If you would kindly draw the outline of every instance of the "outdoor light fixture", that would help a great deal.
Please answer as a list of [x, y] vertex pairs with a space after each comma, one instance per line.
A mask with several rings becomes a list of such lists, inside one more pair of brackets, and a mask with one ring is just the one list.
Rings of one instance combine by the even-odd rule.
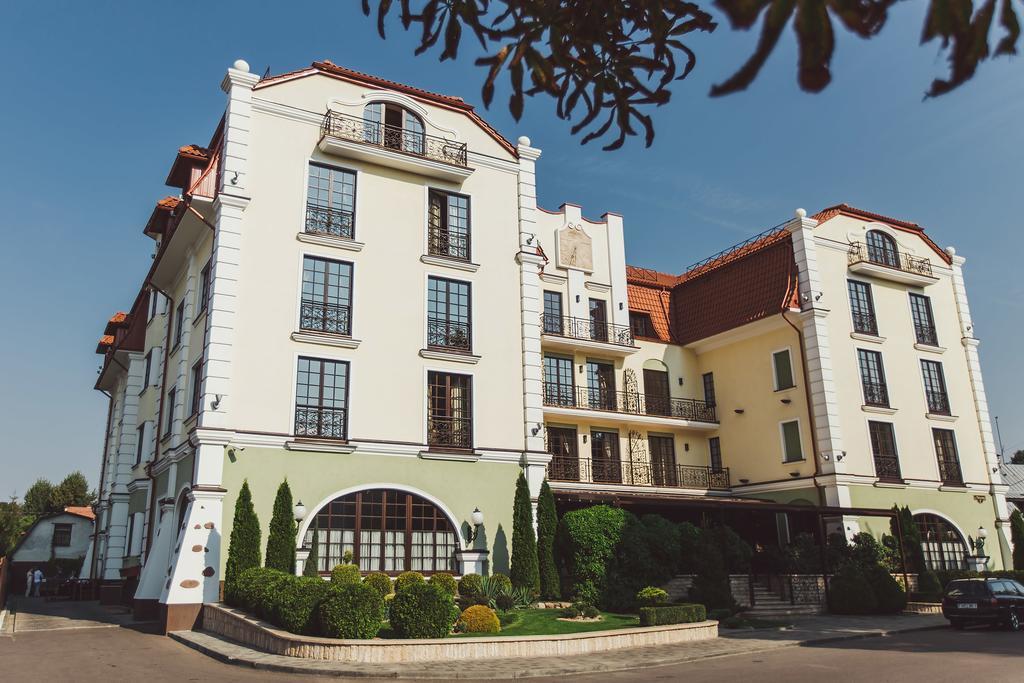
[[305, 518], [306, 514], [306, 508], [300, 499], [295, 505], [293, 510], [295, 521], [300, 522]]
[[987, 538], [987, 533], [986, 529], [982, 526], [979, 526], [977, 533], [977, 535], [979, 539], [983, 539]]
[[734, 409], [734, 412], [737, 414], [744, 414], [745, 410], [743, 409]]
[[471, 518], [472, 528], [469, 535], [469, 542], [473, 543], [479, 534], [480, 528], [484, 521], [484, 515], [477, 506], [471, 514]]
[[684, 382], [684, 381], [683, 377], [679, 377], [678, 380], [678, 382], [679, 386], [683, 386]]

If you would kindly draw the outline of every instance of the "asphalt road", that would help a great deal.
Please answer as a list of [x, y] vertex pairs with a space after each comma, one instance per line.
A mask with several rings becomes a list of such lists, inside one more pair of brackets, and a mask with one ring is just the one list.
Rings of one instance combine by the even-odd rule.
[[[674, 666], [594, 676], [573, 677], [574, 681], [736, 681], [801, 683], [810, 681], [883, 683], [887, 681], [968, 682], [1024, 681], [1024, 634], [976, 628], [961, 633], [946, 629], [879, 638], [869, 638], [808, 647], [792, 647], [760, 654], [721, 657]], [[276, 681], [286, 676], [223, 664], [170, 640], [138, 628], [115, 627], [25, 633], [0, 638], [0, 680], [13, 682], [108, 681], [144, 681], [148, 683], [194, 681]], [[343, 679], [291, 676], [301, 682], [338, 681]]]

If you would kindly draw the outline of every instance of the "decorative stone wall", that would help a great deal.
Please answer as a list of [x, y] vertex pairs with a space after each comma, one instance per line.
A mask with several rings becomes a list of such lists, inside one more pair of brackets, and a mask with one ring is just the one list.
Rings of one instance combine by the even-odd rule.
[[[695, 577], [694, 575], [678, 575], [661, 587], [668, 593], [670, 600], [677, 602], [686, 602]], [[748, 575], [742, 574], [730, 575], [730, 584], [733, 597], [740, 607], [750, 607], [750, 587]]]

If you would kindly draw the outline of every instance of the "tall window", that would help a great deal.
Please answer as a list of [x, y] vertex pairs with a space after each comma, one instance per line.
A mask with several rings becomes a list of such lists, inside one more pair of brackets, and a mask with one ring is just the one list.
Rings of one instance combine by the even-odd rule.
[[140, 394], [146, 390], [152, 383], [152, 374], [154, 370], [153, 365], [153, 351], [151, 348], [145, 357], [145, 368], [143, 380], [143, 386]]
[[163, 438], [166, 438], [173, 433], [173, 426], [175, 411], [175, 407], [177, 391], [177, 387], [173, 387], [166, 393], [166, 420], [164, 426], [164, 431]]
[[470, 260], [470, 228], [469, 197], [437, 190], [430, 190], [429, 194], [428, 235], [428, 254], [465, 260]]
[[933, 570], [957, 570], [964, 568], [964, 558], [967, 554], [967, 546], [962, 537], [955, 527], [946, 520], [936, 515], [924, 513], [913, 516], [913, 518], [922, 539], [922, 546], [927, 566]]
[[135, 458], [134, 464], [137, 465], [141, 463], [145, 445], [145, 441], [146, 423], [144, 422], [137, 427], [137, 440]]
[[334, 499], [316, 513], [305, 535], [306, 544], [311, 543], [314, 527], [318, 535], [318, 571], [325, 574], [342, 561], [345, 552], [351, 552], [354, 561], [363, 572], [382, 571], [392, 575], [407, 571], [416, 571], [427, 574], [440, 571], [453, 572], [457, 569], [454, 556], [458, 543], [455, 528], [445, 514], [434, 504], [418, 495], [391, 489], [374, 489], [356, 492]]
[[950, 406], [941, 363], [928, 360], [921, 360], [921, 364], [927, 404], [929, 413], [943, 415], [950, 415]]
[[714, 377], [712, 372], [702, 374], [702, 378], [705, 403], [710, 407], [716, 407], [716, 401]]
[[865, 404], [870, 406], [889, 407], [889, 400], [881, 353], [873, 351], [858, 349], [858, 359], [862, 383]]
[[343, 335], [351, 335], [352, 263], [305, 256], [303, 262], [302, 290], [300, 308], [300, 329]]
[[609, 332], [607, 322], [607, 316], [606, 301], [592, 298], [589, 301], [589, 315], [591, 331], [590, 338], [599, 341], [609, 341]]
[[298, 362], [296, 387], [295, 432], [296, 436], [336, 439], [347, 439], [347, 407], [349, 362], [305, 357], [299, 357]]
[[200, 276], [199, 299], [197, 302], [197, 316], [207, 310], [209, 302], [211, 287], [211, 262], [208, 261], [201, 271]]
[[197, 415], [201, 407], [202, 395], [201, 390], [202, 386], [203, 363], [201, 358], [193, 366], [191, 372], [191, 388], [190, 415]]
[[184, 311], [185, 303], [183, 299], [176, 307], [175, 316], [174, 339], [174, 347], [177, 348], [180, 344], [183, 338], [184, 322]]
[[158, 307], [159, 293], [154, 290], [149, 290], [149, 304], [147, 322], [152, 320], [156, 315]]
[[862, 334], [877, 335], [878, 330], [870, 284], [854, 280], [848, 280], [848, 290], [854, 331]]
[[544, 333], [560, 335], [564, 334], [563, 329], [563, 321], [562, 296], [560, 292], [544, 291], [543, 329]]
[[909, 297], [916, 341], [921, 344], [934, 346], [938, 344], [935, 325], [929, 297], [910, 292]]
[[708, 441], [710, 466], [713, 471], [717, 472], [722, 471], [723, 465], [720, 441], [720, 437], [711, 437]]
[[668, 416], [672, 414], [672, 403], [670, 398], [669, 379], [668, 372], [654, 369], [643, 369], [645, 409], [647, 414]]
[[795, 386], [793, 375], [792, 361], [789, 348], [772, 353], [772, 357], [774, 376], [774, 387], [777, 391], [791, 388]]
[[868, 254], [868, 259], [872, 262], [888, 266], [895, 268], [899, 268], [899, 257], [897, 247], [894, 239], [886, 233], [876, 230], [869, 230], [866, 236], [866, 243]]
[[548, 479], [563, 481], [579, 481], [580, 477], [577, 438], [576, 429], [567, 427], [547, 427], [547, 442], [548, 452], [553, 456], [548, 468]]
[[662, 435], [654, 435], [648, 434], [648, 440], [652, 470], [652, 481], [655, 486], [668, 486], [673, 487], [679, 485], [679, 480], [674, 449], [674, 440], [672, 436]]
[[434, 447], [469, 449], [473, 447], [472, 397], [472, 377], [465, 375], [432, 371], [428, 373], [428, 400], [427, 431], [428, 445]]
[[435, 277], [430, 277], [428, 281], [427, 342], [429, 347], [469, 352], [471, 348], [471, 318], [470, 283]]
[[804, 459], [800, 434], [799, 421], [794, 420], [781, 423], [780, 427], [781, 431], [784, 460], [785, 463], [799, 461]]
[[364, 135], [367, 142], [418, 155], [424, 155], [424, 127], [421, 119], [415, 114], [398, 105], [387, 103], [376, 102], [367, 105], [364, 110], [365, 131]]
[[589, 408], [599, 410], [616, 411], [617, 405], [617, 396], [615, 387], [614, 368], [612, 364], [594, 360], [587, 360], [587, 379], [588, 385], [587, 389]]
[[650, 314], [646, 313], [630, 311], [629, 317], [631, 330], [634, 337], [639, 337], [656, 338], [657, 336]]
[[356, 174], [352, 171], [311, 163], [309, 169], [305, 226], [305, 233], [330, 235], [350, 239], [354, 238], [354, 214]]
[[943, 483], [959, 485], [964, 483], [959, 461], [958, 452], [954, 433], [951, 429], [932, 429], [940, 478]]
[[889, 481], [898, 481], [902, 480], [897, 451], [893, 424], [886, 422], [869, 421], [868, 424], [873, 457], [875, 466], [876, 475], [880, 480]]
[[622, 483], [622, 472], [619, 445], [619, 436], [617, 431], [591, 429], [591, 441], [592, 481], [599, 483]]
[[559, 356], [545, 355], [544, 360], [544, 397], [546, 405], [561, 406], [570, 406], [576, 406], [573, 369], [573, 359]]

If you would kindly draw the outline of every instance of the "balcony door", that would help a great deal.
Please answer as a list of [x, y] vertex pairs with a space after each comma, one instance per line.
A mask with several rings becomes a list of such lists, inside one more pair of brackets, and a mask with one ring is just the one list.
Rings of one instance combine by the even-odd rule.
[[580, 466], [578, 454], [576, 429], [567, 427], [547, 427], [547, 446], [552, 459], [548, 467], [548, 479], [555, 481], [580, 481]]
[[616, 396], [614, 370], [614, 366], [610, 363], [592, 360], [587, 360], [588, 401], [590, 409], [616, 411]]
[[544, 399], [546, 405], [572, 407], [576, 406], [573, 370], [573, 359], [564, 357], [547, 355], [544, 358]]
[[646, 414], [667, 416], [671, 414], [671, 405], [669, 387], [669, 378], [667, 372], [653, 369], [644, 369], [643, 374]]
[[608, 332], [606, 302], [602, 300], [590, 298], [589, 303], [589, 315], [591, 331], [590, 338], [597, 341], [609, 341]]
[[618, 431], [591, 430], [592, 480], [597, 483], [622, 483], [621, 457], [619, 447], [619, 436]]
[[662, 486], [673, 487], [678, 485], [678, 480], [673, 436], [648, 435], [652, 470], [652, 479], [655, 486]]
[[897, 247], [894, 239], [890, 236], [878, 230], [869, 230], [866, 236], [866, 242], [868, 254], [868, 259], [872, 262], [895, 268], [899, 268], [899, 257]]

